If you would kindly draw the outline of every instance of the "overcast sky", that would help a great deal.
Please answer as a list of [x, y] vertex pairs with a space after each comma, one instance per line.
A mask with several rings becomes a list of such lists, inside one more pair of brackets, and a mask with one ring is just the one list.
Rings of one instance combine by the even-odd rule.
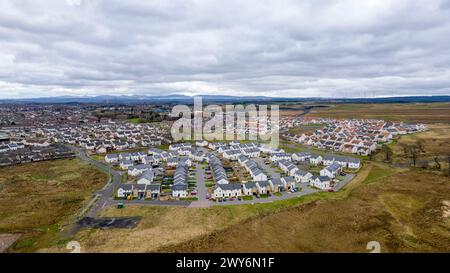
[[74, 95], [135, 95], [199, 94], [254, 95], [298, 97], [347, 97], [409, 95], [450, 95], [450, 0], [424, 0], [330, 1], [326, 0], [294, 1], [229, 0], [219, 1], [207, 0], [203, 1], [93, 0], [0, 0], [0, 98], [11, 98]]

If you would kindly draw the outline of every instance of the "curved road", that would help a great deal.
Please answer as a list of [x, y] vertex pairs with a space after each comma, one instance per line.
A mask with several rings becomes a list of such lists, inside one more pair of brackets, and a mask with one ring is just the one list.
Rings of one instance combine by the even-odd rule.
[[[197, 164], [197, 174], [196, 172], [198, 195], [198, 201], [191, 202], [185, 201], [160, 201], [156, 200], [152, 201], [136, 200], [124, 201], [128, 204], [132, 204], [150, 206], [179, 206], [202, 207], [207, 207], [217, 205], [221, 205], [265, 203], [302, 196], [320, 191], [309, 187], [310, 186], [300, 185], [302, 189], [301, 191], [289, 194], [284, 192], [282, 196], [273, 196], [270, 198], [264, 198], [253, 200], [248, 200], [220, 202], [212, 202], [206, 199], [206, 190], [204, 178], [204, 171], [201, 164]], [[122, 172], [114, 170], [107, 164], [95, 160], [89, 157], [84, 149], [72, 146], [66, 146], [76, 152], [78, 158], [98, 168], [112, 177], [104, 188], [94, 193], [95, 197], [91, 206], [86, 208], [85, 216], [92, 217], [96, 217], [103, 208], [116, 204], [113, 198], [114, 191], [121, 182]], [[336, 186], [333, 190], [338, 191], [354, 178], [354, 174], [350, 174]], [[276, 176], [280, 175], [272, 170], [269, 170]], [[267, 166], [262, 162], [257, 162], [263, 166]]]
[[87, 155], [85, 150], [81, 148], [67, 145], [67, 147], [76, 152], [77, 157], [82, 160], [96, 167], [111, 176], [109, 177], [109, 181], [104, 188], [94, 193], [96, 199], [94, 199], [94, 203], [88, 210], [85, 216], [92, 217], [96, 217], [99, 211], [103, 209], [104, 207], [112, 204], [112, 198], [114, 193], [114, 189], [120, 184], [121, 180], [122, 173], [113, 169], [108, 165], [104, 163], [95, 160], [91, 158]]

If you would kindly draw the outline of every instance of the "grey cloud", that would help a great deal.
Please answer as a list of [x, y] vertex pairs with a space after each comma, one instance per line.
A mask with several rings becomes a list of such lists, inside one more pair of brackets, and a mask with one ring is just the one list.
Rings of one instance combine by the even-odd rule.
[[70, 1], [52, 0], [44, 1], [17, 0], [0, 2], [0, 98], [61, 95], [134, 94], [158, 94], [162, 93], [291, 96], [360, 96], [364, 94], [374, 96], [399, 95], [449, 94], [450, 65], [450, 11], [447, 0], [409, 1], [403, 0], [381, 1], [257, 1], [150, 1], [88, 0]]

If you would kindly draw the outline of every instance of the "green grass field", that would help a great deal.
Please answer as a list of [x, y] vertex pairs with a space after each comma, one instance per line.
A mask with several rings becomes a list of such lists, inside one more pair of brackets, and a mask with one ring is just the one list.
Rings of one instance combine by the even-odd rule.
[[9, 249], [13, 252], [32, 252], [52, 245], [65, 243], [65, 239], [61, 238], [59, 233], [62, 227], [74, 221], [81, 208], [90, 201], [92, 192], [101, 188], [106, 182], [107, 176], [91, 166], [76, 159], [60, 160], [26, 164], [2, 168], [0, 175], [0, 186], [1, 190], [0, 201], [0, 233], [19, 233], [23, 234], [17, 243]]

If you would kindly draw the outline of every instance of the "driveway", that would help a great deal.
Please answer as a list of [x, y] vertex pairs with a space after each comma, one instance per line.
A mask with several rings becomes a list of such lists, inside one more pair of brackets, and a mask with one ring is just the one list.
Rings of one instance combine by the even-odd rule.
[[253, 158], [253, 159], [264, 172], [269, 176], [273, 178], [279, 178], [281, 177], [280, 173], [277, 172], [278, 169], [268, 165], [265, 163], [263, 158]]
[[190, 207], [209, 207], [210, 205], [210, 201], [206, 198], [207, 194], [207, 189], [205, 183], [205, 173], [203, 167], [202, 169], [202, 164], [197, 162], [196, 165], [196, 174], [197, 192], [197, 196], [198, 200], [191, 203]]
[[346, 185], [354, 178], [356, 174], [352, 173], [350, 173], [345, 176], [344, 180], [341, 181], [337, 183], [338, 184], [333, 187], [334, 191], [338, 191], [344, 187]]

